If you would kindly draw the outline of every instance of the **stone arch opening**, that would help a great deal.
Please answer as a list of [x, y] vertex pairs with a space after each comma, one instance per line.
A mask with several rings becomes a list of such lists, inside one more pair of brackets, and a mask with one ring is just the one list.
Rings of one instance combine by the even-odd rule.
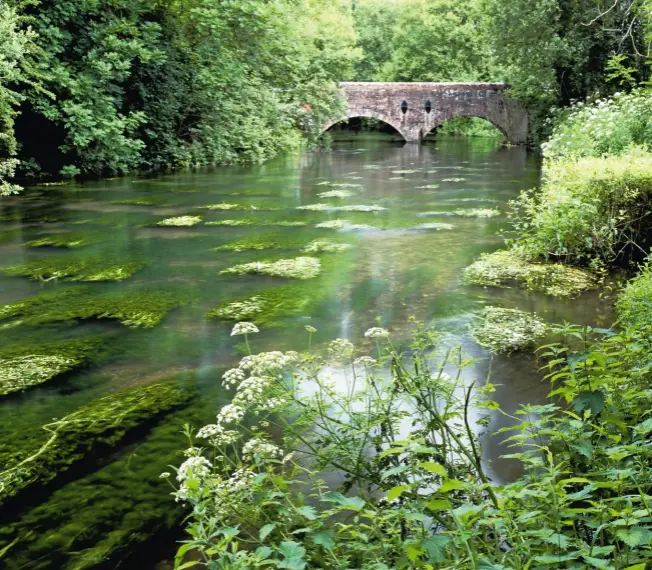
[[[401, 124], [389, 117], [384, 116], [380, 114], [362, 112], [358, 113], [354, 112], [350, 112], [347, 116], [340, 119], [334, 120], [326, 124], [322, 129], [322, 135], [334, 127], [349, 123], [357, 124], [357, 120], [369, 119], [378, 122], [387, 127], [387, 131], [397, 135], [406, 142], [407, 137], [402, 128]], [[352, 129], [346, 129], [352, 131], [357, 134], [359, 134], [364, 131], [361, 127], [358, 131], [357, 126]]]
[[506, 127], [487, 117], [477, 114], [459, 114], [439, 122], [422, 137], [424, 141], [432, 140], [438, 135], [458, 135], [475, 137], [494, 138], [504, 141], [509, 141], [509, 133]]

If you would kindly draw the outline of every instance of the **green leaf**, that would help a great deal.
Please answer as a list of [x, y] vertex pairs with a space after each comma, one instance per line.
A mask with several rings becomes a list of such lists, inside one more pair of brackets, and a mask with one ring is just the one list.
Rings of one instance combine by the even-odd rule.
[[573, 400], [573, 407], [578, 412], [589, 409], [592, 415], [596, 415], [604, 408], [605, 402], [605, 397], [602, 391], [585, 391], [578, 394]]
[[365, 506], [366, 502], [362, 498], [358, 497], [347, 497], [339, 493], [328, 493], [322, 497], [322, 500], [329, 502], [333, 502], [338, 504], [345, 508], [357, 511], [359, 511]]
[[619, 529], [616, 533], [616, 537], [632, 547], [638, 546], [649, 543], [652, 533], [646, 529], [638, 526], [635, 526], [628, 529], [624, 528]]
[[614, 570], [615, 568], [610, 562], [609, 560], [601, 559], [588, 556], [583, 556], [584, 561], [592, 566], [601, 570]]
[[255, 554], [260, 560], [264, 560], [269, 559], [273, 552], [271, 548], [266, 546], [261, 546], [256, 549]]
[[444, 478], [448, 476], [447, 470], [443, 466], [438, 463], [432, 462], [423, 462], [419, 463], [419, 467], [421, 467], [431, 472]]
[[399, 465], [386, 470], [381, 474], [381, 480], [384, 480], [389, 477], [393, 475], [399, 474], [409, 469], [409, 466], [405, 465]]
[[623, 570], [646, 570], [646, 563], [641, 563], [637, 564], [623, 568]]
[[409, 485], [399, 485], [401, 486], [396, 486], [389, 490], [387, 497], [388, 501], [392, 501], [400, 497], [405, 490], [409, 489]]
[[451, 509], [451, 504], [448, 500], [444, 499], [435, 499], [437, 500], [432, 500], [425, 503], [426, 507], [432, 511], [449, 510]]
[[437, 535], [423, 541], [422, 546], [427, 552], [429, 557], [428, 562], [442, 562], [445, 558], [446, 547], [451, 541], [450, 537], [443, 535]]
[[394, 448], [391, 448], [384, 451], [380, 453], [378, 457], [382, 458], [393, 454], [398, 454], [402, 453], [407, 450], [406, 449], [405, 447], [398, 447]]
[[327, 550], [333, 550], [335, 544], [334, 541], [334, 535], [333, 531], [329, 530], [320, 530], [312, 535], [312, 539], [315, 545], [320, 545]]
[[274, 529], [277, 525], [276, 523], [265, 524], [260, 530], [259, 533], [259, 538], [261, 542], [265, 540], [265, 539]]
[[312, 521], [317, 519], [318, 514], [315, 508], [311, 506], [303, 506], [299, 508], [298, 507], [297, 512], [299, 513], [308, 520]]
[[306, 550], [299, 543], [292, 541], [284, 541], [279, 547], [279, 552], [284, 558], [284, 560], [278, 563], [277, 568], [284, 568], [290, 570], [305, 570], [306, 566], [305, 556]]
[[568, 548], [569, 541], [568, 537], [564, 535], [556, 533], [553, 533], [549, 535], [541, 538], [544, 541], [557, 546], [562, 549]]
[[465, 484], [457, 480], [451, 479], [446, 479], [438, 490], [438, 492], [445, 493], [454, 490], [459, 490], [465, 488]]

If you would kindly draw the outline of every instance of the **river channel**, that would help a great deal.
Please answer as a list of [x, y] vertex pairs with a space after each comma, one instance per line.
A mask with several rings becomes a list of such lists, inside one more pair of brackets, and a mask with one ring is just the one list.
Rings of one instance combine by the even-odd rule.
[[[109, 394], [170, 379], [198, 394], [187, 404], [150, 417], [114, 445], [107, 444], [63, 469], [62, 474], [0, 509], [0, 567], [14, 570], [153, 569], [173, 551], [182, 509], [175, 504], [160, 473], [183, 460], [182, 424], [210, 422], [224, 397], [219, 375], [242, 353], [242, 337], [230, 337], [232, 323], [214, 308], [271, 292], [280, 299], [260, 325], [261, 332], [250, 339], [254, 350], [303, 350], [307, 344], [306, 324], [316, 328], [313, 346], [340, 337], [361, 344], [365, 330], [379, 323], [399, 336], [407, 334], [410, 315], [443, 332], [479, 360], [471, 373], [482, 383], [491, 368], [491, 381], [499, 385], [494, 398], [510, 413], [523, 403], [541, 401], [547, 392], [533, 355], [491, 356], [471, 339], [469, 328], [480, 309], [490, 305], [534, 311], [545, 321], [610, 326], [612, 315], [596, 293], [567, 301], [514, 289], [489, 289], [461, 284], [461, 271], [482, 253], [501, 248], [507, 202], [540, 182], [541, 158], [519, 147], [503, 148], [493, 139], [441, 138], [424, 145], [402, 145], [383, 135], [358, 135], [336, 140], [331, 151], [282, 157], [262, 165], [208, 169], [147, 178], [132, 177], [28, 189], [22, 196], [0, 200], [0, 307], [40, 295], [77, 289], [87, 303], [142, 291], [170, 293], [169, 310], [155, 326], [145, 327], [121, 318], [36, 318], [32, 316], [0, 320], [0, 351], [86, 338], [103, 338], [107, 349], [85, 358], [85, 365], [35, 388], [0, 398], [0, 454], [25, 453], [42, 427]], [[2, 269], [28, 263], [57, 261], [65, 257], [76, 262], [137, 260], [138, 271], [124, 280], [83, 283], [57, 278], [40, 280], [3, 273]], [[321, 274], [306, 280], [219, 273], [238, 264], [298, 257], [315, 257], [321, 261]], [[497, 438], [483, 435], [485, 457], [496, 481], [514, 477], [514, 465], [498, 458], [503, 451]], [[352, 246], [336, 253], [302, 251], [307, 245], [324, 240]], [[51, 236], [66, 236], [73, 232], [82, 242], [79, 247], [39, 246]], [[158, 226], [159, 221], [181, 216], [200, 216], [198, 224], [186, 227]], [[460, 215], [471, 209], [498, 209], [502, 214], [492, 217]], [[502, 416], [495, 416], [489, 430], [504, 426]], [[44, 303], [41, 317], [53, 308]], [[299, 208], [322, 203], [316, 210]]]

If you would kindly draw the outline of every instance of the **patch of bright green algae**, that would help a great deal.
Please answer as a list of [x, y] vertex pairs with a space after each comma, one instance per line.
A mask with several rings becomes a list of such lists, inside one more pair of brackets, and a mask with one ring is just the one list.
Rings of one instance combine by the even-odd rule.
[[290, 259], [282, 259], [275, 261], [264, 261], [241, 264], [235, 266], [221, 271], [220, 274], [233, 275], [240, 275], [253, 274], [300, 279], [310, 279], [315, 277], [321, 272], [321, 264], [319, 259], [312, 257], [299, 257]]
[[72, 321], [91, 318], [119, 320], [123, 325], [134, 328], [153, 328], [172, 310], [184, 304], [190, 296], [179, 289], [149, 287], [136, 289], [105, 292], [98, 292], [91, 286], [81, 286], [44, 293], [7, 305], [0, 307], [0, 321], [10, 319], [16, 324], [39, 325], [47, 323]]
[[545, 323], [532, 314], [518, 310], [495, 307], [487, 307], [479, 314], [480, 322], [471, 328], [471, 332], [473, 336], [480, 345], [495, 353], [510, 353], [533, 347], [537, 341], [546, 335], [548, 328]]
[[189, 227], [194, 226], [202, 222], [202, 218], [199, 216], [188, 216], [179, 216], [167, 218], [160, 221], [156, 224], [157, 226], [182, 227]]
[[299, 221], [283, 220], [275, 221], [265, 220], [257, 221], [253, 219], [245, 218], [239, 219], [229, 219], [205, 222], [207, 226], [227, 226], [231, 227], [244, 226], [269, 226], [292, 227], [302, 227], [308, 224], [305, 222]]
[[97, 243], [101, 241], [101, 236], [95, 232], [68, 232], [64, 233], [51, 234], [34, 240], [28, 241], [26, 245], [30, 247], [58, 247], [74, 249]]
[[563, 297], [574, 297], [587, 290], [597, 289], [599, 285], [599, 279], [592, 273], [586, 270], [557, 263], [534, 263], [526, 260], [516, 252], [511, 250], [501, 250], [490, 254], [484, 254], [463, 272], [463, 281], [468, 284], [506, 288], [515, 285], [528, 290], [541, 292], [548, 295]]
[[128, 278], [138, 271], [145, 267], [146, 263], [141, 259], [126, 257], [121, 259], [111, 256], [104, 256], [97, 255], [73, 258], [67, 257], [48, 257], [5, 268], [4, 273], [9, 276], [22, 276], [37, 280], [44, 280], [63, 279], [71, 281], [120, 281]]
[[107, 337], [93, 337], [84, 339], [6, 349], [0, 353], [0, 397], [42, 384], [60, 375], [82, 366], [97, 358], [105, 348]]
[[117, 444], [134, 428], [154, 418], [187, 402], [194, 393], [171, 382], [167, 382], [137, 388], [104, 397], [62, 418], [43, 426], [41, 430], [35, 430], [19, 450], [8, 445], [0, 455], [0, 505], [8, 499], [16, 496], [34, 484], [43, 485], [69, 469], [72, 464], [92, 453], [100, 457]]

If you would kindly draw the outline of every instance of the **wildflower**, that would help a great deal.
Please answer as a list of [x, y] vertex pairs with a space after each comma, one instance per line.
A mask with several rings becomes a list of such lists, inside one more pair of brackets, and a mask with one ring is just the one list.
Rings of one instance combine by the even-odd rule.
[[385, 338], [389, 337], [389, 332], [383, 328], [377, 327], [372, 327], [365, 332], [364, 336], [368, 338]]
[[229, 369], [222, 377], [222, 383], [225, 387], [230, 388], [238, 384], [245, 379], [246, 375], [242, 370], [238, 369]]
[[208, 475], [211, 469], [211, 463], [206, 458], [199, 456], [191, 457], [182, 463], [178, 470], [177, 476], [177, 480], [182, 482], [190, 478], [201, 479]]
[[168, 472], [164, 472], [158, 477], [162, 479], [166, 479], [170, 477], [172, 475]]
[[243, 407], [236, 404], [228, 404], [223, 407], [220, 411], [217, 417], [217, 421], [218, 425], [227, 424], [240, 421], [245, 416], [246, 411]]
[[245, 443], [242, 449], [243, 456], [246, 458], [251, 458], [258, 457], [264, 459], [273, 458], [283, 454], [282, 450], [278, 447], [259, 438], [253, 438]]
[[306, 325], [305, 328], [306, 331], [310, 333], [316, 333], [317, 331], [317, 329], [310, 325]]
[[197, 433], [197, 438], [208, 440], [213, 446], [221, 446], [233, 444], [240, 436], [239, 432], [232, 430], [226, 430], [223, 426], [215, 424], [210, 424], [201, 428]]
[[377, 364], [377, 362], [374, 358], [367, 356], [363, 356], [356, 359], [355, 359], [354, 363], [355, 365], [364, 366], [372, 366], [376, 364]]
[[237, 394], [233, 401], [251, 404], [263, 402], [266, 391], [272, 380], [270, 377], [265, 378], [253, 376], [244, 380], [239, 386]]
[[252, 323], [248, 322], [239, 322], [234, 326], [232, 331], [231, 336], [251, 334], [260, 332], [259, 331], [258, 327]]
[[328, 349], [330, 356], [336, 360], [342, 360], [346, 359], [351, 358], [354, 352], [355, 348], [353, 344], [349, 341], [344, 339], [338, 338], [330, 343]]

